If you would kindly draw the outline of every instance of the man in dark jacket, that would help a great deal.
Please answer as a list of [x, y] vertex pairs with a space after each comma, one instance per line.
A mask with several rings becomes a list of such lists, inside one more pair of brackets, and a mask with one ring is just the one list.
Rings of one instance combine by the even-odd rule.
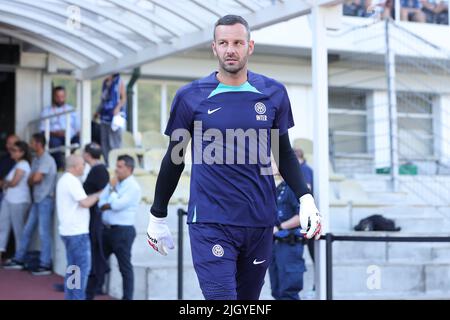
[[[89, 228], [91, 244], [92, 263], [86, 291], [86, 300], [93, 300], [96, 294], [102, 291], [101, 290], [100, 286], [103, 282], [99, 277], [100, 275], [104, 275], [109, 268], [103, 251], [102, 238], [102, 230], [103, 228], [101, 212], [96, 204], [90, 208], [90, 223]], [[102, 154], [102, 150], [98, 144], [94, 143], [90, 143], [85, 147], [83, 155], [84, 159], [91, 167], [88, 175], [83, 185], [87, 195], [102, 191], [109, 181], [109, 174], [105, 166], [100, 160]]]

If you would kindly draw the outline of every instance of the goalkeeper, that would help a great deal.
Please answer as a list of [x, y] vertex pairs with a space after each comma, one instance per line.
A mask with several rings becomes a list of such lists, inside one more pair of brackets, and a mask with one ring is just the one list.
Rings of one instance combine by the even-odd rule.
[[[230, 131], [251, 131], [270, 135], [271, 129], [279, 132], [279, 147], [272, 150], [279, 159], [277, 165], [282, 176], [300, 202], [300, 223], [305, 237], [319, 239], [321, 229], [321, 218], [300, 169], [298, 161], [289, 141], [288, 129], [294, 126], [290, 103], [285, 87], [279, 82], [248, 70], [248, 59], [254, 49], [254, 42], [250, 38], [250, 30], [247, 22], [241, 16], [229, 15], [219, 19], [215, 25], [212, 50], [219, 63], [218, 70], [179, 89], [172, 103], [170, 117], [165, 132], [172, 140], [163, 159], [156, 185], [155, 196], [151, 211], [147, 232], [149, 245], [158, 252], [164, 255], [175, 246], [166, 222], [168, 204], [184, 168], [184, 162], [174, 161], [177, 155], [184, 156], [185, 148], [191, 136], [194, 159], [192, 167], [188, 213], [188, 221], [193, 263], [205, 299], [236, 300], [258, 300], [264, 281], [264, 276], [271, 260], [273, 228], [277, 220], [275, 183], [272, 175], [260, 174], [271, 165], [260, 160], [253, 162], [256, 152], [250, 147], [254, 141], [242, 145], [228, 135]], [[262, 143], [262, 134], [258, 136], [258, 155], [263, 151], [270, 156], [271, 142]], [[189, 132], [189, 138], [184, 138], [180, 132]], [[199, 152], [202, 157], [201, 161], [195, 157]]]

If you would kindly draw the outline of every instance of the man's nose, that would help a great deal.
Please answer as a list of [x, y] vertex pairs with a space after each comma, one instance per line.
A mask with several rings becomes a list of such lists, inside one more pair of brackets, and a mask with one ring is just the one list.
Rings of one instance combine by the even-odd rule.
[[230, 43], [227, 47], [226, 53], [229, 54], [233, 54], [235, 53], [237, 48], [236, 47], [235, 45], [231, 44]]

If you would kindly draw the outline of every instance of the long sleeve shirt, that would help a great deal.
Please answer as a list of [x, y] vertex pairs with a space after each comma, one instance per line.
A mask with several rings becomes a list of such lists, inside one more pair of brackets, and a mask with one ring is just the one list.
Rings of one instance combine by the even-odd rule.
[[130, 176], [117, 184], [114, 191], [111, 191], [111, 187], [109, 183], [101, 193], [98, 205], [100, 208], [105, 204], [110, 204], [111, 209], [103, 212], [102, 219], [104, 224], [112, 225], [133, 226], [135, 221], [135, 217], [141, 197], [141, 189], [134, 176]]

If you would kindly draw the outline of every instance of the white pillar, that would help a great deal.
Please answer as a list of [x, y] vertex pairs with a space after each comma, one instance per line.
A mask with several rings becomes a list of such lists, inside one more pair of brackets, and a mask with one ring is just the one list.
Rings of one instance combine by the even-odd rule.
[[42, 104], [41, 108], [44, 108], [51, 105], [52, 101], [52, 76], [43, 72], [42, 75]]
[[132, 110], [132, 120], [131, 118], [132, 124], [132, 133], [134, 137], [135, 141], [138, 141], [138, 87], [137, 82], [133, 85]]
[[[312, 76], [313, 98], [314, 120], [313, 136], [314, 150], [314, 198], [323, 218], [323, 234], [327, 233], [330, 229], [328, 216], [329, 212], [329, 173], [328, 112], [328, 70], [327, 49], [326, 45], [327, 41], [325, 22], [326, 8], [314, 6], [312, 10], [311, 24], [313, 44], [312, 51]], [[326, 262], [325, 241], [316, 241], [315, 246], [316, 251], [315, 258], [315, 282], [318, 299], [326, 300]]]
[[368, 147], [369, 153], [372, 153], [374, 157], [374, 169], [390, 167], [390, 148], [389, 125], [389, 118], [388, 97], [386, 91], [373, 91], [368, 97], [367, 128], [368, 126]]
[[91, 101], [91, 80], [78, 80], [77, 83], [77, 109], [81, 111], [81, 115], [80, 122], [81, 126], [80, 133], [80, 147], [83, 148], [86, 144], [91, 142], [91, 122], [92, 118]]
[[441, 162], [447, 165], [450, 165], [450, 99], [450, 95], [446, 94], [441, 95], [439, 100], [433, 107], [433, 123], [434, 133], [435, 139], [434, 139], [436, 154]]
[[400, 15], [401, 7], [400, 0], [396, 0], [394, 2], [394, 6], [395, 16], [394, 18], [396, 22], [398, 22], [402, 19], [400, 19]]
[[391, 185], [393, 191], [398, 191], [399, 185], [398, 178], [399, 174], [398, 143], [398, 129], [397, 120], [398, 116], [397, 109], [396, 86], [395, 56], [395, 53], [390, 36], [391, 22], [388, 20], [385, 21], [385, 65], [387, 81], [389, 115], [390, 119], [389, 123], [390, 141], [390, 151]]
[[310, 86], [298, 85], [287, 85], [286, 88], [290, 99], [295, 126], [289, 130], [289, 135], [292, 144], [296, 138], [300, 138], [313, 139], [313, 119], [312, 96], [312, 89]]

